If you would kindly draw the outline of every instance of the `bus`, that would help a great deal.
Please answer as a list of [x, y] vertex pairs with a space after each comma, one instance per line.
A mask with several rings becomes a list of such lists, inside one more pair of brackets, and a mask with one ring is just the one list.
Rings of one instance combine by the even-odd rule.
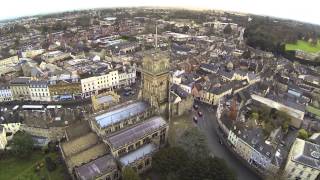
[[61, 109], [62, 107], [62, 105], [49, 105], [45, 108], [50, 109]]
[[37, 111], [44, 110], [44, 106], [42, 105], [23, 105], [22, 108], [24, 110], [36, 110]]

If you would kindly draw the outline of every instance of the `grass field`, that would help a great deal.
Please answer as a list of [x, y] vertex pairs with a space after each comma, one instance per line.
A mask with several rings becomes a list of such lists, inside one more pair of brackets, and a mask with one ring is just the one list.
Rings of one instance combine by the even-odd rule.
[[318, 42], [316, 46], [312, 46], [311, 43], [301, 40], [298, 40], [296, 44], [286, 44], [285, 49], [288, 50], [299, 50], [311, 53], [315, 53], [320, 51], [320, 40], [318, 40]]
[[[30, 159], [25, 160], [13, 157], [13, 156], [3, 159], [0, 160], [0, 180], [39, 180], [43, 178], [47, 180], [54, 180], [58, 179], [59, 180], [63, 180], [64, 178], [64, 171], [63, 166], [57, 163], [57, 167], [54, 171], [50, 172], [46, 169], [45, 164], [45, 160], [44, 160], [46, 156], [50, 156], [55, 162], [56, 160], [58, 155], [55, 153], [51, 153], [46, 155], [40, 151], [36, 151], [31, 155]], [[43, 164], [39, 172], [35, 172], [35, 168], [38, 163]]]

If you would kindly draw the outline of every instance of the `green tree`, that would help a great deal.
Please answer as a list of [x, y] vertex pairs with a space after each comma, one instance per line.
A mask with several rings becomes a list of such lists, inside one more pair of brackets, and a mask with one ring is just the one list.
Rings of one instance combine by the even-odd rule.
[[301, 139], [305, 139], [304, 140], [308, 138], [309, 136], [308, 132], [304, 129], [300, 129], [298, 133], [298, 137]]
[[209, 152], [208, 146], [207, 145], [206, 138], [204, 134], [200, 132], [198, 128], [192, 128], [192, 129], [185, 131], [177, 142], [177, 145], [182, 148], [187, 152], [190, 157], [204, 157], [208, 156]]
[[231, 34], [232, 30], [231, 25], [229, 24], [225, 26], [223, 30], [223, 33], [226, 34]]
[[12, 144], [11, 147], [14, 154], [21, 158], [25, 158], [30, 157], [30, 155], [32, 152], [34, 145], [34, 143], [31, 137], [28, 133], [24, 132], [19, 132], [15, 134], [12, 140]]
[[79, 17], [76, 21], [76, 25], [84, 27], [88, 27], [91, 23], [91, 18], [88, 16], [81, 16], [83, 17]]
[[122, 172], [122, 180], [140, 180], [140, 178], [136, 171], [135, 171], [130, 167], [125, 167]]
[[165, 176], [170, 174], [170, 172], [175, 172], [179, 170], [182, 166], [188, 162], [188, 156], [185, 150], [179, 147], [168, 147], [170, 148], [165, 148], [157, 152], [153, 157], [153, 165], [154, 170], [160, 174]]
[[204, 159], [194, 159], [190, 161], [186, 164], [182, 166], [182, 169], [178, 172], [179, 176], [178, 180], [222, 180], [220, 179], [227, 180], [232, 180], [236, 179], [235, 176], [234, 172], [229, 169], [225, 163], [225, 161], [221, 159], [217, 158], [208, 157]]
[[52, 157], [46, 157], [45, 159], [46, 167], [48, 170], [49, 171], [54, 171], [56, 169], [56, 165], [55, 162], [50, 158]]
[[259, 119], [259, 115], [258, 112], [252, 112], [250, 116], [251, 119], [258, 120]]

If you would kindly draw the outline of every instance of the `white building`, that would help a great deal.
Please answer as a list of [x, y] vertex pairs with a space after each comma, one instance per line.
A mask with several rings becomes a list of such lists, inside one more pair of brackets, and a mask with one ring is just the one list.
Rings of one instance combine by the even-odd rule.
[[316, 144], [300, 139], [297, 138], [291, 148], [290, 152], [288, 156], [287, 161], [285, 168], [286, 176], [287, 174], [287, 179], [293, 180], [300, 179], [305, 179], [312, 180], [316, 179], [319, 174], [320, 170], [320, 145]]
[[88, 97], [92, 95], [93, 94], [98, 94], [98, 91], [108, 89], [113, 89], [119, 87], [119, 75], [117, 70], [113, 71], [111, 71], [105, 74], [98, 76], [94, 76], [82, 79], [81, 78], [81, 83], [82, 93], [84, 97]]
[[29, 86], [30, 96], [32, 101], [51, 101], [51, 97], [49, 92], [48, 83], [45, 81], [30, 81]]
[[3, 85], [5, 84], [1, 85], [0, 86], [0, 102], [9, 101], [10, 101], [14, 98], [12, 98], [12, 93], [9, 85]]
[[136, 69], [134, 68], [126, 69], [124, 68], [123, 70], [118, 72], [119, 78], [119, 86], [127, 86], [132, 84], [135, 83], [136, 77]]

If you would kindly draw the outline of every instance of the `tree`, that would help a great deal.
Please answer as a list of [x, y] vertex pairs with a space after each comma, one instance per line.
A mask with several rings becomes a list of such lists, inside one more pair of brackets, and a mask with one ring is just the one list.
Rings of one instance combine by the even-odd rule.
[[181, 170], [178, 173], [179, 180], [205, 180], [203, 179], [212, 180], [221, 180], [219, 179], [228, 180], [232, 180], [236, 179], [234, 174], [226, 165], [224, 160], [217, 158], [208, 157], [204, 159], [194, 159], [190, 160], [187, 164], [183, 165]]
[[55, 170], [56, 169], [56, 165], [54, 161], [49, 157], [47, 157], [45, 158], [46, 168], [49, 170], [47, 171], [51, 171], [50, 172]]
[[125, 167], [122, 172], [122, 180], [140, 180], [140, 178], [136, 171], [135, 171], [130, 167]]
[[227, 180], [231, 180], [235, 179], [235, 175], [227, 166], [224, 160], [217, 158], [213, 158], [208, 155], [202, 156], [199, 154], [192, 157], [189, 157], [186, 151], [179, 147], [171, 147], [162, 149], [153, 156], [153, 167], [155, 171], [163, 176], [161, 179], [174, 180], [202, 180], [207, 179], [214, 180], [218, 180], [222, 179]]
[[242, 58], [248, 59], [251, 58], [251, 51], [249, 50], [245, 51], [244, 51], [242, 55]]
[[251, 119], [258, 120], [259, 119], [259, 115], [258, 112], [252, 112], [250, 116]]
[[91, 22], [91, 18], [88, 16], [81, 16], [83, 17], [79, 17], [76, 21], [76, 25], [84, 27], [88, 27], [89, 26]]
[[34, 145], [34, 143], [31, 137], [28, 133], [24, 132], [19, 132], [15, 134], [12, 140], [12, 144], [11, 147], [14, 154], [21, 158], [25, 158], [30, 157], [30, 155], [32, 152]]
[[207, 145], [206, 138], [204, 134], [200, 132], [198, 128], [192, 128], [192, 129], [185, 131], [180, 138], [177, 143], [178, 146], [182, 148], [187, 152], [190, 157], [200, 157], [200, 158], [208, 156], [209, 152], [208, 146]]
[[298, 133], [298, 137], [301, 139], [305, 139], [304, 140], [308, 138], [309, 136], [308, 132], [304, 129], [300, 129]]
[[231, 25], [229, 24], [225, 26], [223, 30], [223, 33], [226, 34], [231, 34], [232, 30]]
[[162, 149], [156, 153], [155, 154], [153, 157], [153, 165], [152, 165], [155, 171], [162, 175], [167, 175], [171, 173], [169, 172], [175, 172], [179, 170], [182, 166], [188, 162], [188, 155], [185, 150], [179, 147], [168, 147], [170, 148], [166, 148]]

